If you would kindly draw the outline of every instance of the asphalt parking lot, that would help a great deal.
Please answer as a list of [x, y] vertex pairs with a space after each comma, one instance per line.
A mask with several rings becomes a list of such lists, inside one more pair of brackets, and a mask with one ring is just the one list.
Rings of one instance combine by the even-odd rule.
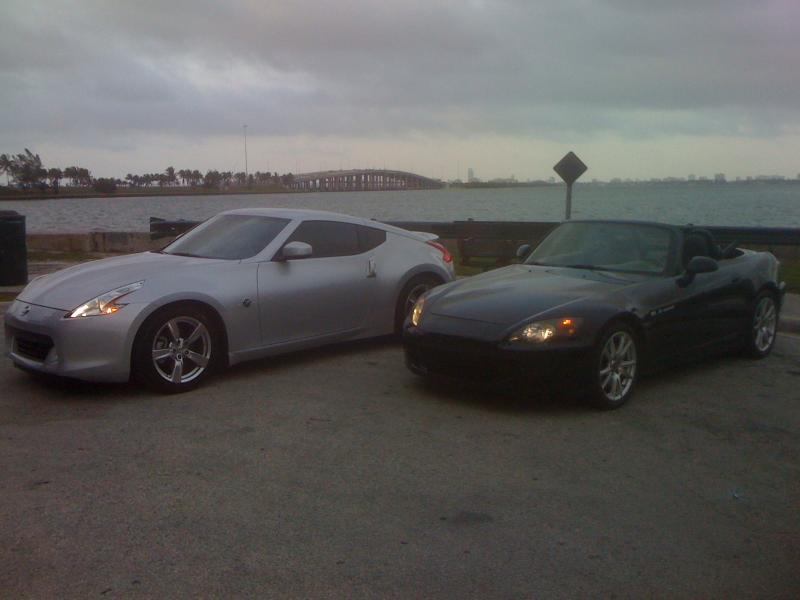
[[515, 399], [462, 388], [428, 387], [403, 368], [400, 346], [388, 340], [348, 345], [237, 366], [202, 389], [180, 396], [160, 397], [132, 387], [42, 383], [13, 368], [5, 358], [0, 364], [0, 596], [6, 598], [171, 597], [352, 598], [480, 598], [639, 597], [798, 598], [800, 588], [800, 339], [781, 335], [773, 355], [763, 362], [727, 357], [645, 379], [630, 406], [605, 414], [564, 398]]

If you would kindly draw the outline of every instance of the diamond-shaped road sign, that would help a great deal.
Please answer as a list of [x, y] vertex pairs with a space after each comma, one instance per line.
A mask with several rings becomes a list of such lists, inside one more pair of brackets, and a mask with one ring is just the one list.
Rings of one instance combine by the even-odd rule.
[[553, 167], [557, 174], [569, 185], [573, 183], [589, 168], [582, 162], [574, 152], [570, 151]]

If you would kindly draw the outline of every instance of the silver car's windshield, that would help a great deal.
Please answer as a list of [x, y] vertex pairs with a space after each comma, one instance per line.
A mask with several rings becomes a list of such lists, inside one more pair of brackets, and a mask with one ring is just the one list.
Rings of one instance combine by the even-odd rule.
[[254, 256], [263, 250], [288, 224], [290, 220], [274, 217], [234, 214], [216, 216], [178, 239], [162, 251], [167, 254], [205, 258], [240, 260]]
[[628, 223], [598, 223], [577, 222], [562, 224], [546, 237], [524, 262], [528, 264], [651, 274], [659, 274], [665, 271], [669, 263], [671, 241], [672, 235], [668, 229], [661, 227]]

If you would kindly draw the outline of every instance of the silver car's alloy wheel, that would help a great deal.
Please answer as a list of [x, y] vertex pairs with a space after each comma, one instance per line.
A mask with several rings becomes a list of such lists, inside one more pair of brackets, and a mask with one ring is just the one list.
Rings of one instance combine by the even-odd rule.
[[761, 298], [756, 307], [752, 327], [753, 343], [755, 347], [759, 352], [764, 353], [768, 351], [773, 343], [775, 338], [777, 326], [777, 312], [774, 300], [771, 296], [766, 295]]
[[404, 314], [405, 316], [409, 315], [417, 302], [422, 295], [433, 287], [435, 286], [429, 283], [419, 283], [410, 290], [407, 296], [404, 308]]
[[631, 388], [635, 380], [637, 364], [636, 346], [633, 337], [626, 331], [617, 331], [608, 338], [601, 352], [599, 367], [599, 382], [602, 392], [607, 399], [617, 403], [624, 398]]
[[212, 348], [210, 333], [205, 325], [195, 318], [186, 316], [178, 316], [170, 319], [160, 328], [154, 338], [152, 349], [152, 359], [156, 372], [165, 380], [174, 384], [184, 384], [192, 381], [201, 375], [209, 365]]

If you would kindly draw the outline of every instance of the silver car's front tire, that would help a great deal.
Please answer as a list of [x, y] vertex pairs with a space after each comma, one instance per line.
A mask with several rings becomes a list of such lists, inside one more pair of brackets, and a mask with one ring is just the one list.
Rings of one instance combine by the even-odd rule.
[[135, 378], [151, 388], [168, 393], [182, 392], [197, 387], [212, 371], [217, 364], [220, 351], [219, 337], [216, 333], [214, 320], [199, 307], [175, 305], [158, 311], [143, 324], [137, 336], [133, 351], [132, 364], [132, 373]]

